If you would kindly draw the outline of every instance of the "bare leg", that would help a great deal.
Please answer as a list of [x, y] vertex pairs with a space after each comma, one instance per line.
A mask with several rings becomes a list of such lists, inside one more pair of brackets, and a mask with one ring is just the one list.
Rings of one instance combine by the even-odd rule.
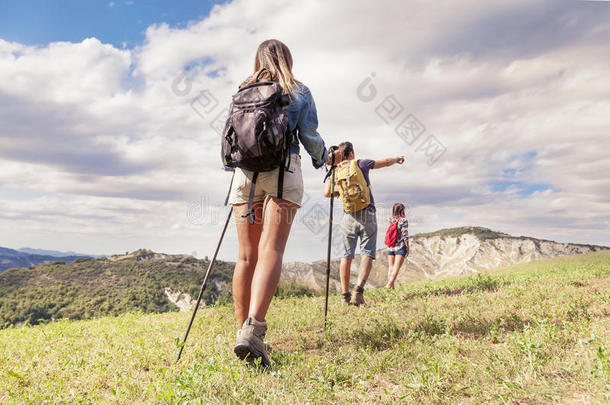
[[349, 292], [349, 286], [352, 258], [341, 258], [340, 267], [340, 275], [342, 291], [344, 293]]
[[358, 285], [360, 286], [364, 286], [369, 276], [372, 266], [372, 261], [373, 259], [369, 256], [362, 256], [361, 259], [361, 267], [359, 276], [358, 281]]
[[392, 278], [393, 268], [394, 270], [395, 255], [389, 255], [387, 256], [388, 260], [388, 281], [386, 287], [391, 288], [393, 286], [391, 282]]
[[405, 257], [400, 255], [396, 255], [396, 258], [391, 278], [389, 285], [391, 285], [391, 288], [394, 288], [394, 283], [398, 275], [400, 269], [405, 259]]
[[241, 328], [249, 312], [251, 285], [254, 272], [258, 256], [258, 247], [262, 229], [262, 202], [253, 202], [253, 207], [255, 211], [255, 223], [250, 225], [249, 218], [240, 217], [247, 211], [247, 204], [240, 204], [234, 205], [234, 209], [239, 247], [238, 258], [234, 271], [232, 286], [237, 328]]
[[268, 197], [265, 203], [263, 218], [263, 227], [258, 247], [258, 260], [256, 264], [253, 277], [249, 310], [249, 315], [258, 321], [264, 321], [270, 304], [277, 287], [281, 274], [282, 260], [286, 243], [288, 238], [293, 220], [298, 208], [298, 205], [273, 197]]

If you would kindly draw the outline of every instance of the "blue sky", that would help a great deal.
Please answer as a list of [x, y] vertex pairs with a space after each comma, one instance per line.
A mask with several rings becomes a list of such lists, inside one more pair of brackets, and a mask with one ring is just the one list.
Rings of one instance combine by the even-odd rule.
[[[610, 198], [608, 117], [610, 113], [610, 3], [560, 0], [460, 1], [455, 2], [314, 0], [304, 3], [288, 0], [235, 0], [222, 3], [206, 1], [0, 1], [0, 230], [0, 247], [19, 248], [23, 246], [106, 255], [146, 247], [160, 252], [209, 254], [214, 248], [227, 209], [222, 206], [230, 177], [220, 169], [216, 124], [238, 85], [251, 72], [255, 50], [263, 39], [279, 38], [292, 49], [295, 76], [309, 87], [317, 105], [320, 133], [327, 145], [352, 140], [360, 157], [378, 159], [405, 154], [406, 165], [376, 170], [370, 174], [381, 225], [396, 200], [409, 206], [410, 234], [456, 226], [475, 225], [513, 234], [570, 242], [610, 244]], [[296, 219], [286, 251], [286, 260], [314, 260], [324, 258], [325, 234], [310, 227], [314, 212], [326, 212], [329, 203], [320, 194], [323, 172], [312, 167], [305, 151], [301, 149], [306, 200]], [[234, 260], [237, 242], [234, 231], [228, 233], [219, 257]], [[403, 124], [412, 115], [425, 130], [418, 138]], [[428, 151], [445, 149], [432, 163]], [[374, 89], [374, 97], [362, 97], [361, 89]], [[177, 80], [186, 90], [176, 91]]]
[[157, 0], [120, 0], [110, 1], [88, 0], [36, 0], [10, 1], [2, 0], [0, 4], [0, 38], [28, 45], [45, 45], [50, 42], [61, 41], [79, 42], [86, 38], [95, 37], [104, 43], [109, 43], [120, 49], [124, 45], [130, 48], [143, 41], [146, 28], [150, 25], [164, 22], [173, 27], [185, 27], [189, 21], [198, 21], [207, 16], [214, 5], [223, 1], [195, 0], [165, 1]]

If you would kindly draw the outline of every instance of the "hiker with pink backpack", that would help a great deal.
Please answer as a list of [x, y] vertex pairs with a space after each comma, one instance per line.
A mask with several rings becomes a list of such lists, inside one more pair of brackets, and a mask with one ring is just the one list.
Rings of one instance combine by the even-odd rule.
[[395, 289], [395, 281], [398, 275], [400, 269], [405, 259], [409, 255], [408, 226], [408, 221], [405, 215], [405, 206], [401, 203], [395, 203], [393, 207], [390, 223], [387, 229], [385, 239], [385, 243], [388, 248], [387, 254], [388, 262], [388, 282], [385, 288]]

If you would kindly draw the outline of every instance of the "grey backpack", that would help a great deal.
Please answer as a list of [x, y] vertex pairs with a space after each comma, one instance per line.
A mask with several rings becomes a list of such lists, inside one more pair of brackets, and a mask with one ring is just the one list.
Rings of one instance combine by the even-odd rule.
[[279, 167], [278, 186], [277, 196], [282, 199], [283, 180], [285, 165], [294, 134], [289, 131], [287, 112], [287, 107], [290, 102], [290, 96], [282, 94], [282, 88], [278, 82], [272, 81], [258, 81], [258, 75], [256, 81], [239, 89], [232, 99], [233, 103], [222, 134], [221, 143], [223, 164], [227, 167], [240, 168], [254, 172], [252, 182], [248, 204], [248, 211], [243, 217], [250, 215], [250, 223], [254, 223], [254, 213], [252, 209], [252, 201], [256, 182], [259, 172], [271, 171]]

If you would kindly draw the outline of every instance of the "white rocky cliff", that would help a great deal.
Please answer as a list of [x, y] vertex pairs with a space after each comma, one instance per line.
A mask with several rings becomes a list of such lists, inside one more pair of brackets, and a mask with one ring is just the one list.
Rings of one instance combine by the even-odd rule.
[[195, 306], [196, 302], [189, 294], [178, 291], [173, 291], [169, 288], [165, 288], [164, 292], [170, 302], [178, 307], [180, 312], [192, 310], [191, 309]]
[[[508, 265], [546, 258], [587, 253], [609, 248], [601, 246], [562, 243], [526, 237], [514, 237], [507, 234], [494, 232], [485, 228], [473, 227], [466, 227], [438, 231], [430, 234], [417, 235], [410, 238], [411, 252], [402, 268], [398, 278], [399, 283], [474, 273]], [[288, 280], [292, 279], [317, 289], [324, 289], [326, 261], [318, 261], [311, 263], [286, 263], [283, 268], [282, 277]], [[386, 249], [380, 249], [377, 254], [369, 280], [369, 286], [384, 286], [387, 280], [387, 258]], [[339, 259], [333, 259], [331, 263], [331, 289], [339, 290], [338, 275]], [[352, 282], [356, 281], [359, 258], [357, 256], [352, 265]]]

